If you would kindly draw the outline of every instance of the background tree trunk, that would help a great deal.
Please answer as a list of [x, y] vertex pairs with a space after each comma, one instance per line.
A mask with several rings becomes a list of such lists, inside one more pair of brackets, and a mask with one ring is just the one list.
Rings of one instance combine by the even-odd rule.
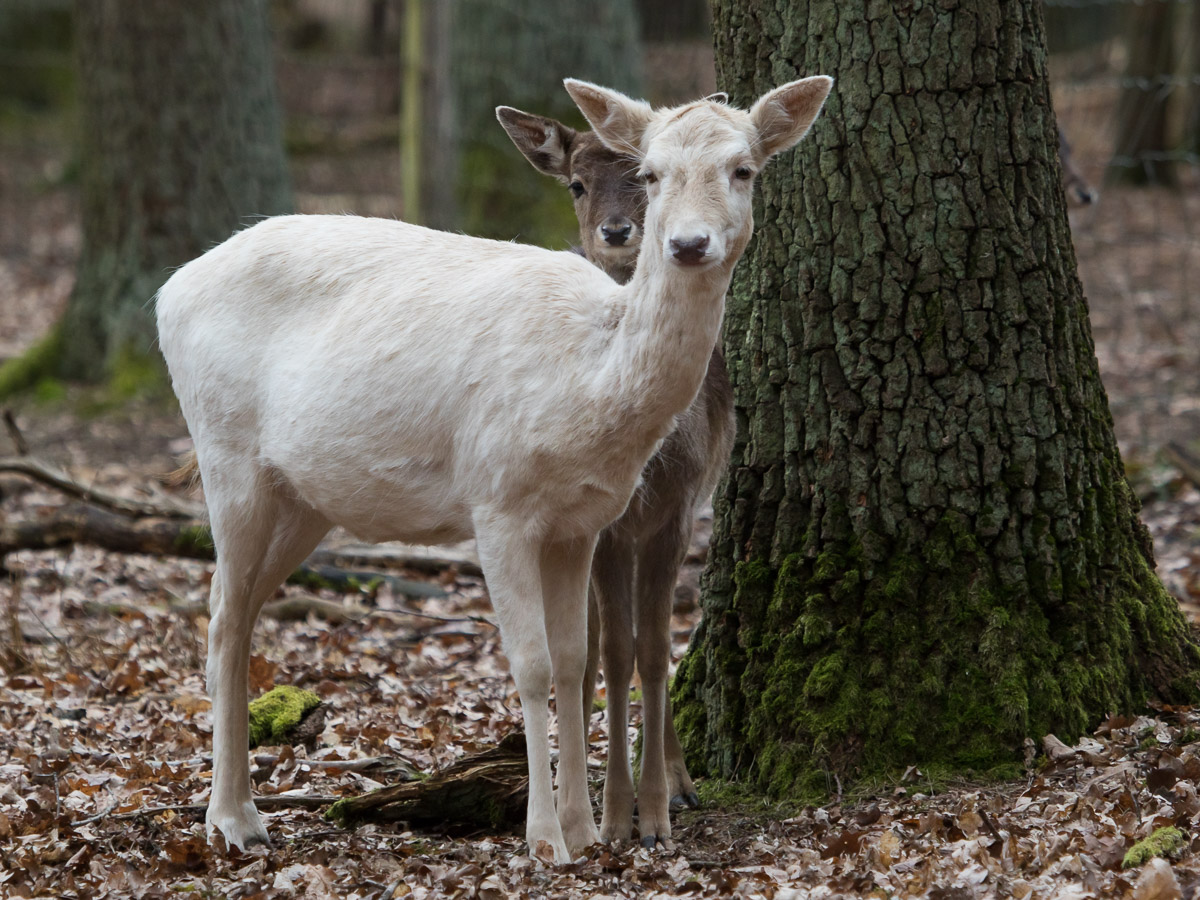
[[1108, 180], [1141, 184], [1173, 184], [1174, 174], [1172, 164], [1162, 156], [1169, 151], [1168, 106], [1173, 88], [1168, 77], [1175, 72], [1175, 47], [1178, 3], [1167, 0], [1150, 0], [1128, 11], [1128, 58], [1125, 74], [1130, 83], [1122, 89], [1115, 122], [1114, 156], [1109, 168]]
[[642, 41], [650, 43], [659, 42], [676, 42], [693, 38], [708, 38], [710, 29], [710, 9], [706, 0], [635, 0]]
[[190, 260], [256, 217], [288, 212], [291, 202], [264, 3], [259, 0], [213, 0], [183, 4], [168, 0], [89, 0], [76, 4], [79, 104], [81, 112], [81, 188], [83, 245], [77, 283], [61, 325], [59, 375], [82, 380], [99, 381], [125, 360], [147, 358], [153, 351], [153, 323], [149, 302], [172, 268]]
[[455, 192], [458, 156], [453, 97], [452, 18], [452, 4], [441, 0], [407, 0], [424, 3], [423, 18], [425, 57], [422, 86], [421, 181], [422, 224], [442, 230], [453, 230], [458, 224], [457, 204]]
[[459, 146], [458, 204], [461, 229], [471, 234], [564, 248], [578, 237], [578, 224], [565, 187], [535, 171], [515, 148], [495, 118], [495, 107], [501, 103], [583, 127], [583, 120], [561, 84], [564, 76], [578, 77], [638, 95], [640, 76], [637, 18], [633, 0], [583, 4], [561, 0], [540, 0], [518, 4], [478, 0], [457, 0], [453, 5], [453, 102]]
[[757, 238], [736, 273], [723, 334], [740, 422], [729, 474], [717, 494], [715, 528], [704, 583], [704, 616], [674, 682], [676, 717], [694, 771], [747, 779], [777, 792], [828, 791], [831, 775], [877, 772], [908, 764], [977, 769], [1015, 761], [1025, 736], [1076, 736], [1108, 712], [1139, 709], [1148, 699], [1194, 699], [1200, 658], [1176, 603], [1154, 575], [1151, 545], [1123, 473], [1076, 270], [1062, 193], [1039, 0], [869, 7], [835, 0], [772, 0], [754, 6], [717, 0], [714, 15], [719, 84], [742, 107], [774, 85], [802, 75], [832, 74], [835, 89], [807, 142], [769, 166], [760, 183]]
[[[1185, 56], [1189, 62], [1186, 69], [1191, 78], [1185, 93], [1183, 140], [1183, 149], [1193, 154], [1200, 154], [1200, 3], [1192, 3], [1189, 10], [1185, 45]], [[1193, 158], [1192, 163], [1197, 163]]]

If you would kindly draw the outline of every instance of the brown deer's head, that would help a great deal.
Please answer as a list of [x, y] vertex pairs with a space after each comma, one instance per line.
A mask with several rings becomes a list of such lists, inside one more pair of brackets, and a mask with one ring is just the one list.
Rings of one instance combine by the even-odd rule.
[[592, 132], [579, 132], [553, 119], [526, 113], [507, 106], [496, 110], [499, 120], [517, 147], [536, 169], [561, 181], [571, 192], [580, 226], [580, 233], [584, 255], [618, 281], [625, 282], [632, 275], [641, 242], [646, 200], [645, 184], [638, 177], [638, 159], [610, 151]]
[[1061, 127], [1057, 130], [1059, 145], [1058, 150], [1063, 176], [1063, 185], [1069, 205], [1076, 206], [1083, 206], [1090, 205], [1098, 200], [1098, 193], [1089, 183], [1075, 163], [1070, 146]]

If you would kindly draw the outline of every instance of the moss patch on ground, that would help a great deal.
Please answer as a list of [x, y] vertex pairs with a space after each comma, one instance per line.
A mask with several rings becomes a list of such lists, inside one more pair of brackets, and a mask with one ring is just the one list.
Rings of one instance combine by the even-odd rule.
[[305, 716], [322, 702], [317, 694], [290, 686], [278, 686], [249, 704], [249, 747], [253, 748], [261, 745], [282, 743], [290, 732], [296, 728]]
[[1186, 843], [1184, 834], [1176, 827], [1157, 828], [1149, 837], [1135, 843], [1124, 856], [1122, 867], [1127, 869], [1137, 867], [1155, 857], [1174, 857], [1178, 855]]

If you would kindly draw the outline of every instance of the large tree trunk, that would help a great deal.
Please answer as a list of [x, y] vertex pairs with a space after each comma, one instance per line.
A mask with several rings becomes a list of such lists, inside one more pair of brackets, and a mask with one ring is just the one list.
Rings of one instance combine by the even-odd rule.
[[87, 0], [76, 5], [81, 138], [83, 245], [77, 284], [61, 324], [60, 375], [92, 381], [105, 377], [124, 358], [149, 356], [154, 341], [149, 301], [171, 270], [228, 237], [232, 231], [256, 217], [288, 212], [291, 204], [264, 2], [229, 0], [181, 3], [170, 0]]
[[841, 0], [773, 1], [754, 6], [718, 0], [714, 16], [719, 82], [741, 106], [784, 80], [820, 72], [836, 77], [834, 92], [808, 141], [767, 169], [760, 184], [757, 237], [735, 275], [723, 335], [740, 422], [730, 470], [716, 498], [716, 521], [704, 587], [704, 617], [674, 682], [675, 715], [692, 765], [709, 774], [745, 778], [776, 791], [825, 790], [840, 775], [881, 771], [909, 764], [977, 769], [1016, 760], [1025, 736], [1078, 735], [1107, 712], [1138, 709], [1149, 699], [1194, 700], [1200, 659], [1177, 605], [1154, 575], [1151, 545], [1122, 470], [1063, 207], [1039, 0], [874, 6], [870, 22]]

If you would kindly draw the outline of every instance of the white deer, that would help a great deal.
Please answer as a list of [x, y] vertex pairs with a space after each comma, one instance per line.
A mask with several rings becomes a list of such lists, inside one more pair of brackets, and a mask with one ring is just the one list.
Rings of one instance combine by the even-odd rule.
[[[587, 791], [583, 689], [589, 568], [598, 532], [625, 510], [644, 465], [698, 392], [717, 336], [727, 284], [752, 232], [751, 193], [754, 177], [770, 156], [799, 142], [817, 115], [833, 81], [820, 75], [787, 84], [763, 96], [748, 112], [707, 100], [661, 111], [602, 87], [567, 79], [566, 88], [605, 144], [637, 156], [649, 191], [643, 250], [631, 282], [621, 286], [578, 255], [443, 233], [389, 220], [319, 216], [278, 217], [248, 228], [174, 273], [157, 296], [159, 339], [195, 446], [218, 556], [212, 584], [207, 677], [213, 704], [213, 783], [206, 821], [208, 834], [243, 848], [269, 839], [252, 799], [247, 750], [248, 661], [253, 627], [263, 602], [334, 524], [366, 539], [439, 543], [474, 536], [521, 704], [529, 750], [529, 791], [526, 834], [530, 852], [564, 861], [599, 838]], [[557, 689], [560, 744], [557, 796], [553, 790], [547, 727], [551, 679]]]

